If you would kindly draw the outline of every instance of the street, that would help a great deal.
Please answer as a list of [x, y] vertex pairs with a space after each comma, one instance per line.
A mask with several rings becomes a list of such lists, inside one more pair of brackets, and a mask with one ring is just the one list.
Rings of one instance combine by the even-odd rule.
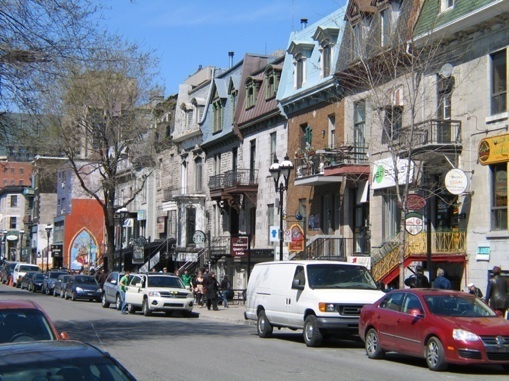
[[279, 380], [291, 377], [292, 380], [312, 380], [325, 379], [365, 381], [370, 380], [412, 381], [445, 380], [508, 380], [501, 367], [464, 367], [450, 366], [449, 371], [441, 373], [428, 371], [424, 360], [414, 359], [398, 355], [388, 355], [386, 360], [375, 361], [367, 358], [362, 344], [356, 337], [330, 341], [322, 348], [307, 348], [303, 342], [301, 332], [293, 332], [289, 330], [275, 331], [273, 339], [260, 339], [256, 334], [256, 328], [239, 320], [235, 322], [217, 319], [208, 310], [206, 318], [203, 309], [196, 309], [195, 317], [185, 318], [178, 315], [168, 317], [163, 314], [145, 317], [140, 313], [133, 315], [122, 315], [112, 308], [104, 309], [99, 303], [80, 301], [74, 302], [0, 285], [0, 299], [31, 299], [40, 304], [48, 313], [60, 331], [66, 331], [71, 338], [89, 342], [109, 352], [123, 364], [140, 380]]

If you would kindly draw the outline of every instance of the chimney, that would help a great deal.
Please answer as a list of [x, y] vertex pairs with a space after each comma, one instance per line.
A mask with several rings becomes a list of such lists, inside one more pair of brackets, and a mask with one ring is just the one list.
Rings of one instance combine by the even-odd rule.
[[301, 26], [301, 30], [305, 29], [307, 27], [308, 19], [306, 18], [301, 18], [300, 20]]
[[233, 61], [234, 53], [235, 52], [231, 51], [229, 53], [228, 51], [229, 61], [229, 67], [230, 69], [233, 65]]

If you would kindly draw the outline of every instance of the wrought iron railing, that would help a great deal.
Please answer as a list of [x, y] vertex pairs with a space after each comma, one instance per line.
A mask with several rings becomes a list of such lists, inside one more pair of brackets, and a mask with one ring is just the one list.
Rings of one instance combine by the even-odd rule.
[[320, 236], [318, 237], [313, 237], [312, 241], [307, 245], [305, 251], [299, 253], [293, 258], [298, 259], [324, 259], [345, 260], [348, 254], [363, 256], [361, 255], [369, 256], [369, 251], [366, 249], [370, 247], [370, 238], [349, 238], [329, 236]]
[[236, 170], [230, 170], [218, 175], [214, 175], [209, 178], [209, 189], [214, 190], [234, 187], [239, 186], [253, 186], [258, 184], [258, 169], [238, 169]]
[[430, 145], [457, 144], [461, 144], [461, 121], [453, 120], [430, 119], [412, 126], [403, 127], [397, 134], [398, 143], [403, 146], [409, 146], [414, 147]]
[[325, 168], [344, 165], [367, 164], [368, 160], [367, 151], [368, 153], [368, 147], [360, 146], [345, 146], [336, 149], [318, 150], [308, 150], [305, 152], [295, 154], [295, 164], [297, 177], [301, 177], [314, 175], [323, 174]]

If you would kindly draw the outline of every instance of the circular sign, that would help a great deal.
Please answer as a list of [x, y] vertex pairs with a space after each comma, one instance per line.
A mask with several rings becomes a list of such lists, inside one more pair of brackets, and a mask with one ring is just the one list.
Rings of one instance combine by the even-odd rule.
[[206, 238], [205, 232], [198, 230], [193, 234], [193, 242], [196, 244], [200, 244], [205, 242]]
[[13, 231], [11, 230], [6, 233], [5, 239], [9, 241], [14, 241], [18, 240], [19, 236], [17, 231]]
[[451, 194], [455, 195], [459, 195], [465, 192], [468, 186], [468, 179], [465, 173], [460, 169], [455, 168], [450, 170], [445, 177], [445, 187]]

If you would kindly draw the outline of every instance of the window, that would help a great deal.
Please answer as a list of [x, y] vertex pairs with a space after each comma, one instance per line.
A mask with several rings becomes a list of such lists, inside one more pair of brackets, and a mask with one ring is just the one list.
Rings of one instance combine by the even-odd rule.
[[222, 103], [220, 99], [219, 99], [215, 101], [214, 101], [212, 106], [213, 108], [213, 133], [218, 132], [222, 130], [223, 118], [223, 107]]
[[501, 164], [490, 165], [492, 181], [491, 182], [492, 196], [491, 219], [491, 230], [507, 230], [507, 207], [508, 203], [507, 192], [507, 163], [499, 163]]
[[250, 141], [250, 148], [249, 169], [249, 180], [250, 184], [254, 184], [256, 181], [256, 140], [254, 139]]
[[20, 168], [19, 171], [21, 175], [24, 174], [24, 168]]
[[200, 157], [195, 160], [195, 191], [200, 193], [203, 189], [203, 159]]
[[268, 227], [268, 244], [271, 245], [272, 243], [270, 233], [271, 235], [271, 227], [274, 226], [274, 222], [275, 220], [274, 215], [275, 209], [274, 204], [268, 204], [267, 207]]
[[15, 217], [10, 217], [10, 221], [9, 226], [10, 229], [16, 229], [17, 227], [17, 218]]
[[399, 222], [400, 220], [400, 209], [398, 205], [396, 195], [384, 195], [383, 198], [383, 210], [382, 208], [383, 218], [382, 233], [384, 242], [392, 238], [399, 232], [400, 226]]
[[10, 207], [17, 207], [18, 205], [18, 196], [16, 195], [11, 195], [10, 200]]
[[382, 143], [386, 144], [399, 138], [402, 126], [402, 118], [403, 108], [400, 106], [393, 106], [386, 108], [385, 112], [384, 123], [384, 129], [382, 139]]
[[193, 113], [194, 113], [193, 109], [191, 109], [186, 111], [186, 123], [187, 129], [191, 129], [193, 126]]
[[24, 180], [20, 179], [22, 180], [19, 180], [19, 185], [24, 185]]
[[382, 47], [387, 46], [390, 44], [391, 29], [391, 19], [390, 10], [391, 9], [387, 8], [381, 11], [380, 16], [381, 23], [380, 27], [381, 37], [380, 43]]
[[273, 98], [277, 95], [277, 92], [279, 84], [281, 72], [277, 70], [271, 66], [269, 66], [266, 71], [265, 73], [266, 89], [266, 100]]
[[506, 103], [507, 95], [507, 52], [505, 49], [501, 51], [490, 55], [491, 59], [491, 115], [502, 113], [507, 111], [507, 101]]
[[8, 180], [6, 179], [3, 180], [3, 185], [6, 186], [8, 185]]
[[360, 148], [365, 147], [365, 124], [366, 120], [365, 105], [364, 99], [354, 103], [354, 143], [355, 147], [359, 147]]
[[303, 124], [300, 126], [302, 135], [301, 140], [301, 149], [304, 150], [307, 148], [312, 146], [312, 128], [306, 124]]
[[329, 148], [333, 149], [336, 145], [335, 140], [335, 130], [336, 132], [335, 125], [335, 115], [333, 114], [328, 116], [328, 127], [329, 137], [328, 142]]
[[190, 207], [186, 208], [186, 244], [193, 244], [193, 236], [196, 230], [196, 209], [193, 207]]
[[392, 293], [386, 296], [380, 305], [380, 308], [393, 310], [395, 311], [399, 311], [401, 307], [404, 295], [404, 293], [396, 292], [397, 293]]
[[251, 86], [246, 89], [246, 109], [248, 109], [254, 107], [255, 103], [255, 91], [254, 87]]
[[295, 85], [297, 89], [301, 88], [303, 84], [304, 80], [305, 64], [304, 58], [303, 57], [299, 57], [295, 62], [296, 70]]
[[323, 47], [322, 52], [322, 73], [323, 77], [328, 77], [330, 74], [332, 63], [332, 45], [328, 45]]
[[359, 23], [352, 26], [352, 47], [353, 57], [358, 59], [361, 55], [362, 32], [362, 27], [360, 23]]
[[277, 135], [277, 133], [276, 132], [272, 132], [270, 135], [270, 162], [272, 163], [276, 154]]
[[453, 8], [454, 6], [454, 0], [441, 0], [441, 12], [443, 12]]

